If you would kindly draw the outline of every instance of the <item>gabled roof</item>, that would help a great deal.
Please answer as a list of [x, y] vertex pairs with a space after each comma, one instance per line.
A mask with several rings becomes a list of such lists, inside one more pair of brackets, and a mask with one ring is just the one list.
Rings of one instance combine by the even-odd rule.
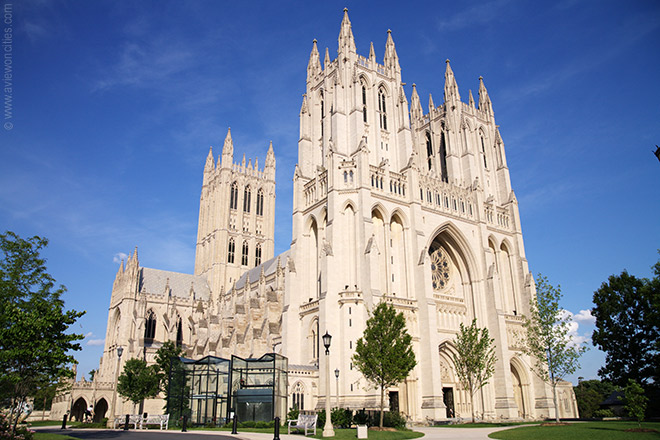
[[[139, 291], [150, 294], [169, 295], [181, 298], [190, 298], [191, 285], [195, 294], [195, 298], [199, 300], [208, 300], [210, 297], [210, 289], [207, 283], [206, 277], [149, 268], [140, 268], [140, 278]], [[166, 293], [166, 286], [169, 286], [169, 291]]]
[[235, 287], [239, 289], [244, 287], [248, 276], [250, 281], [255, 281], [259, 279], [261, 275], [262, 268], [266, 277], [274, 273], [277, 269], [277, 263], [279, 258], [281, 267], [286, 267], [290, 253], [290, 249], [263, 263], [262, 264], [251, 269], [242, 275], [236, 282]]

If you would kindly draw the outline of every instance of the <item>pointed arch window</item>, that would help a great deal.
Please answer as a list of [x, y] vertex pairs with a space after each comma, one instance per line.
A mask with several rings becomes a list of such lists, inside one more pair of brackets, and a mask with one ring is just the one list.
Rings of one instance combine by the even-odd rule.
[[251, 190], [249, 186], [247, 186], [244, 191], [244, 202], [243, 211], [249, 214], [250, 210], [251, 194]]
[[261, 264], [262, 256], [262, 252], [261, 245], [259, 244], [257, 244], [255, 250], [255, 266], [257, 266]]
[[480, 135], [481, 148], [483, 156], [484, 168], [488, 169], [487, 162], [485, 147], [485, 143], [483, 134]]
[[237, 209], [238, 201], [238, 186], [236, 182], [233, 182], [231, 186], [230, 199], [230, 209]]
[[445, 132], [443, 130], [440, 136], [440, 145], [439, 152], [440, 158], [441, 174], [441, 180], [447, 183], [448, 181], [447, 160]]
[[156, 317], [152, 309], [147, 312], [145, 325], [144, 342], [146, 344], [151, 344], [155, 338], [156, 324]]
[[386, 99], [386, 95], [384, 90], [380, 88], [378, 95], [379, 116], [380, 122], [380, 128], [387, 131], [387, 120]]
[[235, 259], [235, 242], [233, 238], [232, 237], [229, 241], [228, 246], [228, 253], [227, 262], [230, 263], [234, 263]]
[[366, 89], [366, 85], [362, 81], [361, 90], [362, 100], [362, 104], [363, 122], [367, 124], [367, 102]]
[[259, 216], [263, 216], [263, 211], [264, 197], [263, 190], [259, 189], [257, 193], [256, 210], [256, 214]]
[[176, 347], [181, 347], [183, 342], [183, 334], [182, 323], [182, 319], [179, 317], [177, 324]]
[[325, 136], [324, 135], [324, 121], [325, 113], [324, 98], [324, 94], [322, 90], [320, 92], [320, 107], [321, 119], [320, 123], [321, 133], [321, 137]]
[[248, 255], [249, 249], [248, 242], [246, 241], [243, 242], [242, 253], [242, 259], [241, 263], [243, 266], [247, 266], [248, 264]]
[[426, 132], [426, 145], [427, 149], [428, 165], [429, 170], [433, 169], [432, 168], [432, 164], [433, 150], [432, 144], [431, 137], [429, 132]]

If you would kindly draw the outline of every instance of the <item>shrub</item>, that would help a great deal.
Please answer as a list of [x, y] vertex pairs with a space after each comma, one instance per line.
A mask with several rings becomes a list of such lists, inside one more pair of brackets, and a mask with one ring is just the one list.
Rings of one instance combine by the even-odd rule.
[[325, 419], [326, 417], [325, 408], [317, 413], [318, 416], [317, 421], [317, 427], [323, 428], [325, 424]]
[[398, 429], [405, 428], [406, 424], [406, 419], [398, 412], [393, 412], [389, 411], [384, 413], [383, 426], [388, 427], [396, 428]]
[[594, 411], [593, 415], [597, 418], [612, 417], [614, 417], [614, 413], [609, 409], [601, 409]]
[[353, 420], [356, 425], [370, 425], [370, 419], [369, 415], [366, 411], [365, 409], [361, 409], [354, 415]]
[[20, 426], [20, 425], [16, 427], [15, 435], [12, 438], [12, 427], [9, 420], [5, 414], [0, 413], [0, 439], [28, 440], [32, 440], [34, 436], [34, 431], [32, 431], [25, 426]]
[[291, 409], [290, 409], [287, 415], [287, 419], [290, 420], [297, 420], [299, 415], [299, 409], [297, 408], [293, 408]]
[[353, 420], [353, 415], [351, 409], [334, 408], [331, 414], [332, 420], [331, 418], [333, 426], [338, 426], [342, 428], [350, 428], [352, 424]]

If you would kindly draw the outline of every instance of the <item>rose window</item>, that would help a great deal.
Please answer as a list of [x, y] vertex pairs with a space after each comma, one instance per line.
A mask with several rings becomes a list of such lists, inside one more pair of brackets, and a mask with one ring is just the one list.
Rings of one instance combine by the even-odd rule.
[[431, 259], [432, 282], [434, 290], [441, 290], [447, 287], [450, 278], [449, 263], [446, 253], [443, 248], [439, 248], [430, 255]]

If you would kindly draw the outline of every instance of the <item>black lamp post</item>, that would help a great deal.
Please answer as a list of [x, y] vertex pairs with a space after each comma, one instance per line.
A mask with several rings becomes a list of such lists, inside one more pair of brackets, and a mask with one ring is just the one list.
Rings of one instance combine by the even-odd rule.
[[340, 371], [337, 367], [334, 372], [335, 373], [336, 381], [336, 407], [339, 408], [339, 375]]
[[325, 380], [326, 395], [325, 404], [326, 418], [324, 427], [323, 432], [323, 437], [334, 437], [335, 434], [333, 428], [331, 420], [330, 390], [330, 371], [329, 348], [331, 344], [332, 337], [327, 331], [322, 337], [325, 350], [326, 357], [325, 362], [326, 366], [325, 370], [326, 382]]
[[324, 354], [329, 355], [329, 348], [331, 344], [331, 341], [332, 337], [326, 330], [326, 332], [322, 337], [324, 346], [326, 350]]
[[115, 390], [113, 396], [113, 414], [116, 418], [117, 414], [116, 406], [117, 396], [117, 387], [120, 364], [120, 361], [124, 350], [125, 349], [121, 346], [117, 348], [117, 356], [118, 356], [116, 372], [115, 377]]

